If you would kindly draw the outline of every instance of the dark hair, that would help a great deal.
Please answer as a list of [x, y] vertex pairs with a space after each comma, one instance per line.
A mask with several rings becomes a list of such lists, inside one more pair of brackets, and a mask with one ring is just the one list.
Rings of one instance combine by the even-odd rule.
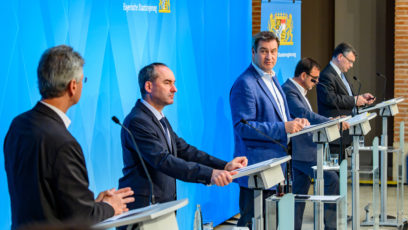
[[315, 67], [316, 67], [319, 71], [321, 67], [320, 66], [314, 59], [308, 57], [301, 59], [297, 64], [295, 69], [295, 73], [294, 75], [295, 77], [299, 77], [301, 74], [301, 73], [305, 72], [310, 75], [311, 70]]
[[73, 48], [65, 45], [61, 45], [59, 46], [53, 47], [46, 50], [41, 57], [37, 70], [37, 74], [39, 90], [41, 95], [43, 99], [52, 98], [61, 96], [66, 89], [68, 83], [72, 80], [80, 81], [81, 79], [84, 60], [79, 53], [74, 51]]
[[259, 41], [267, 41], [276, 40], [279, 48], [280, 43], [279, 39], [276, 35], [275, 33], [268, 31], [261, 31], [253, 36], [252, 41], [252, 47], [256, 53], [258, 47]]
[[155, 69], [156, 66], [163, 66], [167, 67], [165, 64], [156, 62], [148, 65], [142, 68], [139, 72], [138, 79], [140, 90], [143, 99], [146, 94], [145, 85], [145, 84], [148, 80], [149, 81], [153, 82], [158, 76]]
[[348, 43], [344, 42], [342, 43], [341, 43], [334, 49], [332, 57], [336, 57], [340, 54], [342, 54], [344, 55], [350, 52], [352, 52], [357, 58], [356, 50]]

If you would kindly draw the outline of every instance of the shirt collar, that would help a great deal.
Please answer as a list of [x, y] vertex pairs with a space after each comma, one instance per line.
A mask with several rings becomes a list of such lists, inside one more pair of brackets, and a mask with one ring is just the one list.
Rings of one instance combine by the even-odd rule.
[[306, 96], [307, 92], [307, 90], [301, 86], [301, 85], [291, 78], [288, 79], [293, 83], [294, 83], [294, 84], [297, 88], [302, 94], [304, 96]]
[[67, 115], [62, 111], [58, 108], [54, 106], [43, 101], [40, 101], [40, 102], [48, 107], [54, 111], [62, 120], [66, 128], [68, 128], [71, 122], [71, 121]]
[[157, 119], [158, 120], [160, 121], [164, 116], [164, 114], [160, 112], [151, 105], [146, 101], [142, 99], [140, 99], [143, 104], [152, 112]]
[[338, 66], [331, 61], [330, 60], [330, 65], [333, 67], [337, 74], [341, 77], [342, 72], [341, 71]]
[[270, 77], [274, 77], [275, 76], [275, 72], [272, 70], [271, 69], [271, 73], [268, 73], [259, 68], [253, 61], [252, 64], [255, 69], [261, 77], [266, 76]]

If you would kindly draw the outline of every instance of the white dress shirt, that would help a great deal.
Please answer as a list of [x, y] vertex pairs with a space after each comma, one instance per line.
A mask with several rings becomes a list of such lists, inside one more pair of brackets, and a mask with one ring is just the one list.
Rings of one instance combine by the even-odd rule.
[[259, 68], [256, 64], [252, 62], [252, 64], [256, 70], [260, 75], [267, 86], [273, 97], [279, 108], [279, 112], [280, 112], [283, 118], [283, 121], [286, 122], [288, 121], [285, 108], [283, 97], [272, 79], [274, 76], [275, 78], [275, 73], [272, 69], [272, 72], [270, 73], [265, 72]]

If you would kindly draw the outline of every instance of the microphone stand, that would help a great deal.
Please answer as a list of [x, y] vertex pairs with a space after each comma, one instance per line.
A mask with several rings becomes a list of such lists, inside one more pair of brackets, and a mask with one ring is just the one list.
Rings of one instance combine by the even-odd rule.
[[137, 144], [133, 135], [129, 129], [122, 124], [116, 116], [113, 116], [112, 118], [113, 122], [114, 122], [122, 127], [130, 136], [136, 152], [138, 156], [143, 168], [147, 178], [149, 182], [150, 188], [149, 205], [155, 204], [155, 199], [153, 191], [153, 183], [150, 175], [148, 171]]
[[[258, 133], [265, 137], [272, 142], [278, 145], [284, 150], [287, 155], [290, 155], [287, 148], [278, 141], [274, 139], [268, 135], [258, 129], [250, 124], [249, 122], [244, 119], [241, 119], [240, 122], [248, 126], [253, 129]], [[284, 193], [289, 193], [290, 191], [290, 187], [289, 183], [290, 175], [291, 165], [290, 161], [287, 162], [288, 166], [285, 175], [285, 179], [287, 182], [286, 184]], [[278, 196], [281, 191], [280, 190], [280, 186], [278, 186], [278, 191], [277, 189]]]

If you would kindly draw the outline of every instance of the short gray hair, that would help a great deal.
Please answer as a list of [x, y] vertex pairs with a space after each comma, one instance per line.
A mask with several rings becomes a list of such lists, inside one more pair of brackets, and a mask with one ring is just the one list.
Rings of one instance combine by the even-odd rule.
[[84, 60], [79, 53], [73, 50], [73, 48], [65, 45], [61, 45], [59, 46], [53, 47], [46, 50], [43, 54], [40, 60], [37, 70], [38, 84], [40, 93], [43, 99], [53, 98], [57, 97], [62, 96], [67, 86], [70, 81], [74, 80], [78, 82], [81, 80], [81, 75], [84, 63]]

